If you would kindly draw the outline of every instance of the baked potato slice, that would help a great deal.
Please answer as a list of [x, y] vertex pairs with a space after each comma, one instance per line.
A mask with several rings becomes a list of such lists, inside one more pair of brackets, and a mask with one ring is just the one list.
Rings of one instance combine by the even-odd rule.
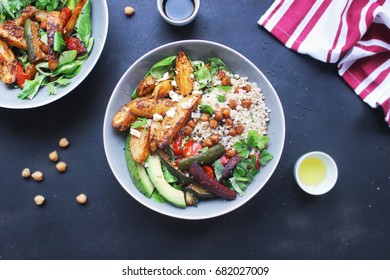
[[157, 142], [159, 138], [162, 131], [162, 122], [153, 120], [151, 124], [149, 138], [149, 148], [151, 153], [154, 153], [158, 148], [158, 144]]
[[178, 93], [184, 96], [188, 95], [192, 92], [193, 88], [194, 81], [193, 68], [191, 62], [183, 51], [179, 51], [177, 55], [175, 64], [176, 76], [176, 81], [178, 89]]
[[27, 44], [24, 35], [24, 27], [18, 26], [12, 20], [8, 20], [3, 22], [4, 23], [0, 25], [0, 39], [12, 46], [16, 47], [23, 50], [27, 51]]
[[135, 161], [139, 163], [143, 163], [148, 157], [150, 153], [149, 146], [149, 134], [150, 128], [145, 128], [141, 127], [136, 129], [139, 133], [139, 137], [132, 135], [131, 136], [129, 146], [130, 144], [130, 150]]
[[9, 85], [15, 82], [17, 78], [17, 61], [11, 49], [7, 43], [3, 41], [0, 40], [0, 77], [3, 82], [4, 83], [8, 85]]
[[155, 87], [156, 79], [151, 75], [147, 75], [149, 76], [144, 77], [139, 83], [136, 90], [137, 94], [138, 97], [142, 97], [150, 93], [152, 93]]
[[159, 82], [155, 87], [152, 94], [152, 97], [157, 98], [162, 98], [167, 97], [169, 96], [169, 92], [174, 89], [174, 86], [171, 84], [172, 80], [166, 80]]
[[112, 120], [112, 126], [117, 130], [121, 132], [128, 130], [133, 123], [137, 120], [138, 116], [130, 112], [129, 108], [125, 105], [115, 114]]
[[194, 94], [188, 96], [177, 102], [173, 108], [175, 108], [175, 113], [173, 117], [169, 116], [165, 116], [162, 122], [162, 130], [161, 135], [158, 140], [158, 145], [160, 149], [165, 149], [173, 140], [177, 135], [182, 127], [186, 124], [191, 115], [192, 112], [196, 109], [199, 104], [201, 100], [202, 96], [201, 94]]
[[140, 98], [136, 98], [126, 105], [132, 113], [138, 116], [147, 118], [152, 119], [154, 114], [158, 114], [164, 116], [168, 110], [172, 107], [173, 107], [175, 102], [173, 101], [169, 98], [164, 98], [158, 99], [147, 97], [142, 97]]

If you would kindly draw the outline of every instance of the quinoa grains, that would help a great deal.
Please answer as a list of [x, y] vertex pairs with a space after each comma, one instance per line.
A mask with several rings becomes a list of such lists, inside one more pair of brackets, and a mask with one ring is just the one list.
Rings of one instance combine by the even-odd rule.
[[25, 168], [23, 169], [21, 174], [23, 178], [29, 178], [31, 176], [31, 172], [29, 168]]
[[87, 196], [84, 194], [83, 193], [79, 194], [76, 198], [76, 201], [80, 204], [86, 204], [87, 202]]
[[34, 197], [34, 201], [37, 206], [41, 206], [45, 201], [45, 197], [41, 195], [37, 195]]
[[62, 148], [67, 148], [69, 146], [69, 142], [67, 138], [63, 137], [65, 138], [61, 138], [59, 142], [59, 146]]
[[44, 178], [43, 173], [40, 171], [35, 171], [35, 172], [31, 174], [31, 176], [35, 181], [39, 182], [43, 180]]

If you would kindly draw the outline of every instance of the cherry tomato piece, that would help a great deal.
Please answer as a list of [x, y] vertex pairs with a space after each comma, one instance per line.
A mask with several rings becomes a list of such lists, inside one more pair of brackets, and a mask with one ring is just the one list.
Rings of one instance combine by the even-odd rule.
[[184, 136], [183, 134], [179, 134], [176, 139], [172, 142], [172, 149], [174, 153], [175, 156], [178, 156], [183, 155], [183, 147], [182, 147]]
[[221, 157], [220, 160], [223, 166], [225, 166], [229, 160], [229, 158], [228, 157], [224, 155], [224, 156]]
[[215, 178], [215, 176], [213, 168], [210, 166], [205, 165], [205, 166], [202, 167], [207, 174], [210, 178]]
[[182, 153], [184, 157], [188, 157], [193, 156], [199, 153], [197, 152], [202, 149], [202, 145], [200, 143], [190, 140], [185, 143], [184, 142], [183, 152], [184, 153]]
[[23, 86], [26, 79], [27, 81], [30, 77], [29, 75], [25, 73], [21, 62], [19, 62], [17, 68], [17, 83], [20, 88], [23, 89]]

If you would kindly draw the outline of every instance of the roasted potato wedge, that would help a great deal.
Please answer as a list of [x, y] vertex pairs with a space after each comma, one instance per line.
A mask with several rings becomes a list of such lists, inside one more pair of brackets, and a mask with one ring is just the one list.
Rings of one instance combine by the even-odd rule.
[[162, 131], [162, 122], [160, 121], [152, 121], [151, 128], [150, 126], [149, 143], [149, 148], [151, 153], [154, 153], [158, 148], [158, 144], [157, 142], [159, 138]]
[[17, 61], [11, 49], [7, 43], [3, 41], [0, 40], [0, 77], [1, 79], [4, 83], [9, 85], [15, 82], [17, 78]]
[[65, 35], [69, 35], [72, 33], [76, 26], [77, 21], [81, 12], [83, 7], [87, 1], [88, 0], [79, 0], [75, 8], [72, 13], [71, 17], [64, 27], [63, 32]]
[[174, 86], [171, 84], [172, 80], [166, 80], [159, 82], [155, 87], [152, 94], [152, 97], [157, 98], [162, 98], [167, 97], [169, 96], [169, 92], [174, 89]]
[[12, 46], [16, 47], [23, 50], [27, 51], [27, 44], [24, 35], [24, 28], [15, 24], [14, 21], [8, 20], [6, 21], [0, 25], [0, 39]]
[[132, 135], [131, 134], [130, 143], [130, 150], [135, 161], [139, 163], [143, 163], [148, 157], [150, 153], [149, 146], [149, 128], [138, 128], [137, 131], [139, 131], [140, 136], [139, 137]]
[[142, 98], [137, 98], [127, 104], [127, 106], [132, 113], [138, 116], [152, 119], [154, 114], [159, 114], [163, 116], [164, 116], [169, 109], [174, 106], [175, 101], [174, 103], [170, 98], [164, 98], [158, 99], [146, 97], [140, 97]]
[[201, 94], [194, 94], [184, 98], [175, 104], [174, 108], [176, 108], [174, 117], [165, 116], [162, 122], [162, 132], [160, 137], [158, 140], [158, 145], [161, 150], [167, 147], [177, 135], [182, 127], [186, 124], [192, 113], [200, 103], [202, 96]]
[[183, 51], [179, 51], [176, 58], [175, 69], [177, 74], [176, 75], [176, 82], [178, 87], [178, 91], [180, 95], [186, 96], [192, 92], [193, 88], [194, 81], [193, 68], [191, 63], [187, 56]]
[[152, 75], [148, 75], [140, 81], [137, 87], [137, 91], [136, 89], [137, 95], [138, 97], [142, 97], [152, 92], [153, 92], [154, 88], [155, 88], [156, 78], [155, 79]]
[[117, 130], [121, 132], [125, 131], [129, 129], [132, 123], [134, 123], [137, 119], [139, 117], [131, 112], [130, 111], [126, 104], [116, 113], [112, 120], [112, 126]]

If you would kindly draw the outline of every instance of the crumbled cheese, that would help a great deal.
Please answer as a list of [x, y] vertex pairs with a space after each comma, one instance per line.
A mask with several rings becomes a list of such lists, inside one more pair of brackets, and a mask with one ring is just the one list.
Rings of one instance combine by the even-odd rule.
[[167, 111], [166, 116], [173, 118], [174, 117], [176, 112], [176, 108], [172, 107], [174, 108], [171, 108]]
[[191, 77], [193, 80], [194, 76], [192, 72], [190, 75], [190, 79]]
[[169, 92], [169, 95], [172, 100], [172, 101], [177, 102], [181, 100], [182, 98], [183, 97], [172, 90]]
[[147, 168], [150, 166], [146, 163], [148, 162], [144, 162], [144, 167]]
[[183, 102], [181, 105], [182, 108], [187, 109], [191, 108], [193, 104], [193, 103], [190, 99], [189, 101]]
[[173, 87], [177, 87], [177, 84], [175, 80], [173, 80], [172, 79], [171, 84]]
[[130, 134], [138, 138], [140, 138], [141, 134], [140, 131], [139, 131], [136, 129], [131, 128], [130, 130]]
[[163, 120], [163, 116], [159, 114], [155, 113], [154, 115], [153, 113], [153, 121], [162, 121]]
[[167, 73], [164, 73], [163, 77], [157, 80], [155, 84], [157, 84], [162, 81], [170, 79], [169, 78], [169, 72], [165, 72]]

